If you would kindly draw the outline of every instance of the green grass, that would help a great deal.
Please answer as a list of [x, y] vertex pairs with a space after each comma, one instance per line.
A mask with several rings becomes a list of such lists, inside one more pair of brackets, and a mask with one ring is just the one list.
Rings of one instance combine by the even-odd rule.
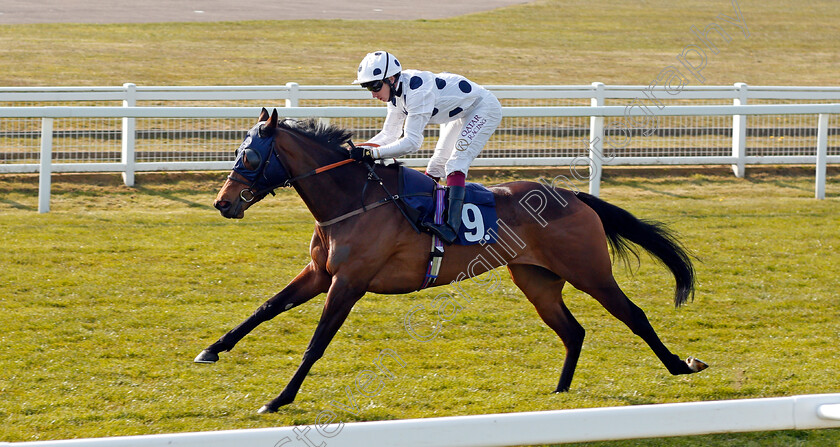
[[[831, 171], [827, 201], [813, 200], [813, 169], [749, 169], [748, 179], [736, 179], [723, 170], [610, 169], [601, 196], [641, 216], [668, 221], [698, 256], [699, 289], [694, 303], [675, 311], [671, 305], [671, 278], [647, 258], [632, 275], [618, 267], [619, 282], [648, 315], [664, 341], [681, 356], [696, 355], [711, 364], [710, 370], [688, 377], [671, 378], [640, 340], [586, 296], [567, 288], [567, 303], [589, 332], [571, 393], [552, 395], [562, 359], [562, 345], [506, 277], [495, 292], [469, 289], [474, 298], [434, 341], [421, 343], [408, 337], [401, 319], [415, 303], [430, 303], [436, 291], [394, 297], [371, 295], [361, 301], [303, 387], [295, 403], [274, 416], [256, 416], [255, 410], [280, 391], [297, 366], [319, 315], [323, 296], [258, 328], [217, 365], [194, 365], [192, 358], [289, 281], [307, 261], [313, 219], [289, 190], [255, 207], [242, 222], [223, 220], [209, 205], [225, 174], [141, 174], [136, 188], [121, 187], [118, 175], [54, 175], [52, 213], [38, 215], [36, 177], [0, 175], [0, 303], [0, 442], [311, 424], [332, 400], [344, 400], [344, 389], [387, 348], [395, 349], [406, 363], [375, 397], [362, 400], [360, 416], [338, 412], [343, 422], [838, 392], [835, 348], [840, 331], [837, 313], [840, 174]], [[543, 1], [450, 19], [405, 21], [317, 21], [104, 25], [17, 25], [0, 27], [0, 86], [119, 85], [126, 82], [156, 85], [346, 84], [364, 53], [381, 47], [396, 53], [407, 67], [460, 73], [485, 84], [648, 84], [695, 40], [689, 29], [718, 21], [732, 36], [702, 71], [707, 84], [836, 85], [840, 62], [840, 3], [830, 0], [802, 3], [783, 0], [737, 2], [751, 33], [748, 38], [715, 17], [733, 14], [731, 1], [678, 4], [666, 2]], [[825, 430], [706, 436], [644, 442], [651, 445], [839, 445], [840, 430]], [[508, 178], [537, 178], [540, 170], [522, 170], [470, 178], [490, 184]], [[604, 445], [637, 445], [637, 441]]]
[[[403, 21], [309, 20], [207, 23], [7, 25], [0, 28], [0, 85], [120, 85], [128, 81], [143, 85], [220, 85], [283, 84], [291, 81], [307, 84], [349, 84], [355, 76], [355, 68], [365, 53], [382, 47], [396, 53], [406, 67], [461, 73], [480, 83], [507, 84], [587, 84], [597, 81], [614, 84], [649, 84], [666, 66], [679, 64], [676, 58], [686, 46], [700, 43], [689, 28], [703, 29], [712, 22], [719, 23], [731, 37], [731, 41], [715, 40], [719, 54], [710, 53], [702, 74], [707, 85], [730, 85], [738, 81], [754, 85], [836, 85], [840, 62], [840, 3], [830, 0], [805, 2], [742, 0], [737, 2], [750, 33], [749, 37], [717, 16], [735, 16], [732, 2], [721, 0], [677, 4], [664, 0], [633, 2], [562, 0], [539, 0], [532, 3], [448, 19]], [[692, 77], [690, 85], [701, 84]]]
[[[296, 401], [276, 415], [258, 416], [254, 411], [280, 391], [295, 370], [317, 320], [324, 296], [284, 314], [257, 329], [215, 365], [195, 365], [191, 358], [285, 285], [306, 263], [313, 220], [293, 191], [286, 190], [249, 210], [244, 221], [223, 220], [209, 205], [225, 174], [139, 174], [137, 188], [121, 187], [118, 175], [56, 175], [53, 185], [52, 213], [37, 214], [37, 177], [28, 175], [0, 177], [0, 244], [8, 248], [0, 261], [3, 308], [0, 359], [0, 441], [16, 441], [313, 424], [321, 410], [335, 410], [330, 401], [347, 401], [344, 392], [359, 372], [371, 369], [381, 349], [394, 349], [406, 363], [375, 397], [361, 399], [359, 416], [337, 410], [342, 422], [505, 412], [781, 396], [839, 391], [836, 379], [836, 344], [840, 331], [837, 311], [839, 227], [840, 172], [830, 171], [827, 200], [814, 201], [812, 169], [751, 169], [748, 179], [737, 179], [723, 169], [612, 169], [607, 171], [601, 196], [643, 217], [668, 221], [698, 258], [699, 288], [694, 302], [675, 311], [671, 305], [672, 279], [647, 257], [631, 274], [619, 266], [615, 271], [624, 290], [645, 310], [664, 341], [680, 356], [697, 355], [712, 367], [698, 375], [671, 377], [640, 340], [587, 296], [568, 287], [564, 296], [588, 333], [572, 392], [553, 395], [563, 355], [560, 341], [543, 323], [503, 270], [498, 270], [498, 289], [490, 293], [475, 285], [467, 289], [474, 298], [433, 342], [421, 343], [411, 338], [401, 324], [406, 311], [418, 303], [428, 306], [438, 290], [399, 296], [368, 295], [358, 305], [304, 385]], [[705, 436], [648, 441], [652, 445], [839, 445], [840, 430]], [[490, 184], [506, 179], [557, 175], [540, 169], [475, 173], [473, 179]]]

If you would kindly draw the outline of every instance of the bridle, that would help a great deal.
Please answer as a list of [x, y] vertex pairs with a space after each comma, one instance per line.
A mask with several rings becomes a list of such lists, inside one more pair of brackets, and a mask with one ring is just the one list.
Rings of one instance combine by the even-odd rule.
[[[261, 164], [254, 181], [250, 182], [234, 177], [231, 173], [227, 176], [228, 180], [245, 185], [247, 187], [239, 192], [239, 196], [242, 201], [246, 203], [251, 203], [258, 197], [262, 197], [268, 194], [275, 195], [275, 189], [282, 187], [289, 187], [294, 183], [305, 178], [319, 174], [326, 171], [340, 167], [355, 161], [351, 157], [328, 165], [326, 165], [294, 177], [288, 177], [280, 183], [273, 186], [269, 186], [256, 191], [254, 189], [260, 178], [264, 176], [264, 172], [270, 161], [270, 158]], [[272, 137], [272, 145], [269, 157], [273, 156], [282, 169], [282, 171], [288, 175], [289, 171], [283, 164], [275, 149], [276, 142]], [[235, 168], [232, 172], [236, 172]]]

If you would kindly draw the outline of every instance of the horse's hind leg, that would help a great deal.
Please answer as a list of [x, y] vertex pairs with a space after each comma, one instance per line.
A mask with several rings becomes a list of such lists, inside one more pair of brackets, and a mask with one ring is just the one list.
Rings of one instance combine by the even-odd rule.
[[523, 292], [536, 309], [543, 321], [556, 332], [565, 345], [566, 353], [559, 382], [555, 392], [564, 392], [569, 390], [577, 363], [581, 352], [585, 331], [564, 304], [561, 293], [565, 281], [554, 273], [541, 267], [530, 265], [509, 265], [508, 267], [514, 282]]
[[252, 315], [203, 351], [195, 358], [194, 363], [215, 363], [219, 358], [218, 353], [231, 350], [240, 340], [260, 324], [273, 318], [280, 313], [303, 303], [328, 290], [330, 283], [330, 276], [311, 263], [283, 289], [283, 290], [260, 306]]
[[644, 311], [630, 300], [613, 280], [611, 285], [596, 287], [592, 287], [585, 285], [573, 285], [577, 288], [593, 296], [604, 308], [630, 328], [632, 332], [644, 340], [672, 375], [695, 373], [705, 368], [705, 364], [692, 358], [686, 361], [671, 352], [660, 339], [651, 325]]
[[672, 375], [693, 373], [704, 369], [706, 365], [692, 358], [687, 361], [682, 360], [671, 352], [662, 342], [652, 327], [643, 310], [634, 304], [618, 286], [612, 273], [611, 259], [603, 234], [586, 230], [568, 238], [559, 257], [555, 258], [551, 270], [559, 273], [574, 287], [592, 296], [610, 313], [629, 327], [633, 333], [642, 338]]

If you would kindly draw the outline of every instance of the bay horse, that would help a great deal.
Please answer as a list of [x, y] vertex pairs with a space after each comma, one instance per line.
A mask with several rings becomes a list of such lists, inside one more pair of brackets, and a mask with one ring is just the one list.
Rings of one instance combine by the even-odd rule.
[[[196, 363], [214, 363], [220, 352], [230, 351], [242, 338], [260, 324], [323, 293], [327, 294], [321, 317], [296, 372], [281, 393], [258, 411], [262, 413], [274, 412], [293, 401], [311, 367], [322, 355], [358, 300], [367, 292], [383, 294], [403, 294], [418, 290], [424, 282], [432, 235], [416, 232], [392, 198], [398, 187], [397, 169], [353, 160], [347, 149], [352, 132], [335, 126], [326, 126], [314, 121], [279, 121], [276, 108], [270, 116], [264, 107], [257, 122], [237, 151], [235, 165], [213, 203], [225, 218], [242, 218], [246, 210], [278, 187], [293, 186], [317, 221], [310, 245], [311, 260], [285, 288], [263, 304], [250, 316], [195, 357]], [[470, 277], [504, 265], [544, 322], [561, 338], [566, 350], [556, 393], [569, 390], [581, 350], [585, 332], [564, 303], [561, 291], [566, 282], [588, 294], [645, 341], [672, 375], [689, 374], [704, 370], [708, 365], [690, 356], [686, 361], [671, 352], [661, 341], [641, 308], [632, 303], [614, 280], [609, 245], [617, 257], [638, 256], [634, 243], [662, 262], [675, 277], [675, 306], [679, 306], [694, 296], [695, 275], [691, 257], [669, 229], [659, 222], [638, 219], [625, 210], [585, 193], [550, 187], [538, 182], [516, 181], [489, 187], [495, 197], [498, 218], [509, 231], [499, 231], [498, 243], [520, 250], [495, 250], [499, 256], [486, 256], [487, 263], [467, 265], [484, 251], [480, 244], [447, 246], [435, 286], [463, 279], [466, 271]], [[538, 191], [555, 200], [535, 217], [534, 206], [522, 206]]]

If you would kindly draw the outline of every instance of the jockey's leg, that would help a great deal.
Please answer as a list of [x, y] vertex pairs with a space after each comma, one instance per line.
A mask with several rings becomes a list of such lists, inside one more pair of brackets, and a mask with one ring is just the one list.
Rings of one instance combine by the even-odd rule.
[[446, 225], [452, 230], [454, 236], [453, 241], [457, 236], [458, 231], [461, 225], [462, 217], [462, 211], [465, 195], [465, 184], [466, 174], [460, 171], [456, 171], [447, 175], [447, 186], [449, 187], [448, 200], [448, 205]]
[[[451, 157], [453, 152], [464, 122], [463, 119], [457, 119], [441, 125], [441, 134], [436, 146], [434, 154], [430, 161], [425, 174], [433, 178], [438, 179], [446, 176], [446, 164]], [[457, 230], [454, 230], [445, 222], [440, 225], [436, 225], [432, 222], [426, 222], [422, 226], [435, 234], [443, 241], [448, 244], [453, 243], [457, 237]], [[452, 192], [450, 188], [449, 197], [450, 204], [452, 199]], [[447, 177], [447, 185], [450, 181]], [[460, 200], [463, 201], [463, 195]]]
[[458, 130], [454, 144], [454, 150], [445, 165], [445, 173], [447, 177], [454, 172], [461, 172], [467, 174], [471, 164], [484, 147], [501, 122], [502, 114], [501, 106], [497, 98], [492, 94], [488, 92], [474, 108], [461, 119], [463, 126]]
[[433, 156], [430, 159], [425, 174], [437, 180], [445, 177], [445, 166], [452, 154], [457, 137], [460, 130], [459, 124], [460, 120], [455, 120], [441, 125], [440, 136], [436, 145]]
[[[449, 190], [449, 209], [446, 223], [441, 225], [423, 224], [426, 228], [438, 235], [446, 244], [451, 244], [457, 239], [457, 235], [461, 222], [461, 213], [465, 192], [465, 178], [471, 164], [480, 152], [500, 123], [502, 118], [501, 105], [494, 95], [487, 93], [476, 106], [466, 113], [464, 117], [447, 124], [438, 143], [442, 155], [448, 146], [450, 155], [445, 164], [445, 173]], [[431, 171], [432, 162], [427, 172], [436, 177], [440, 171]], [[458, 125], [449, 126], [454, 123]]]

